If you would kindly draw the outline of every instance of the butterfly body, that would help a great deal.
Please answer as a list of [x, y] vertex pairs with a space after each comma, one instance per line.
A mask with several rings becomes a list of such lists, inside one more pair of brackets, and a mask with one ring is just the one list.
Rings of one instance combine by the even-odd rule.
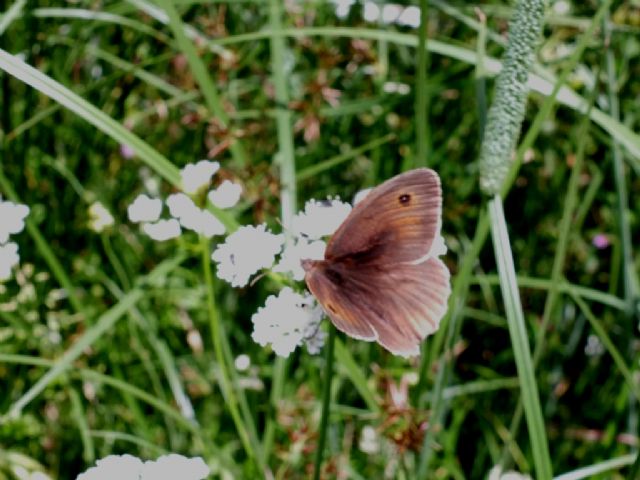
[[391, 352], [403, 356], [418, 355], [420, 343], [426, 335], [434, 332], [446, 309], [446, 303], [450, 292], [448, 268], [436, 257], [439, 251], [441, 215], [441, 193], [439, 177], [432, 169], [416, 169], [397, 176], [375, 188], [356, 206], [331, 239], [327, 247], [324, 260], [303, 260], [302, 265], [305, 271], [305, 281], [337, 328], [353, 337], [369, 341], [377, 341]]

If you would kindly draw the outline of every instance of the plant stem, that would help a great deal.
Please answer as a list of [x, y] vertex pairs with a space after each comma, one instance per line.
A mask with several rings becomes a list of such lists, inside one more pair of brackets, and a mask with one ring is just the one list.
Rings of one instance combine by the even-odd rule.
[[329, 335], [326, 347], [325, 355], [325, 375], [324, 382], [322, 410], [314, 470], [314, 480], [320, 480], [321, 467], [329, 417], [330, 413], [331, 386], [333, 375], [334, 349], [336, 330], [334, 326], [330, 324], [329, 329]]
[[233, 387], [224, 354], [222, 334], [218, 312], [216, 305], [215, 296], [213, 288], [213, 279], [209, 249], [209, 242], [205, 237], [201, 237], [202, 262], [207, 294], [207, 308], [215, 354], [219, 370], [220, 387], [244, 448], [248, 456], [255, 462], [261, 462], [250, 440], [249, 434], [238, 409], [238, 402]]

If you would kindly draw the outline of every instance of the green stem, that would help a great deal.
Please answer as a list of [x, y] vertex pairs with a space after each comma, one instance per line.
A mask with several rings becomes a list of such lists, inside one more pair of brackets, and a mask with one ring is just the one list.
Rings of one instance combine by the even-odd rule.
[[[629, 206], [624, 166], [620, 146], [616, 139], [612, 137], [611, 148], [613, 157], [614, 177], [617, 192], [616, 205], [616, 214], [620, 238], [621, 239], [624, 293], [624, 298], [628, 305], [627, 316], [631, 315], [633, 311], [634, 300], [638, 299], [640, 293], [633, 261], [632, 245], [629, 216], [627, 211]], [[605, 45], [610, 46], [606, 50], [606, 62], [607, 86], [610, 109], [610, 115], [615, 121], [620, 121], [619, 101], [617, 93], [617, 84], [614, 55], [610, 47], [611, 37], [611, 29], [608, 9], [603, 22], [603, 30], [605, 34]]]
[[[291, 113], [285, 106], [289, 103], [288, 86], [285, 74], [286, 73], [284, 59], [286, 49], [284, 36], [275, 35], [270, 38], [271, 50], [271, 63], [272, 77], [275, 89], [275, 100], [277, 104], [276, 117], [279, 150], [277, 159], [280, 167], [281, 197], [281, 219], [287, 242], [290, 243], [291, 222], [296, 210], [296, 174]], [[275, 32], [283, 31], [281, 16], [281, 0], [270, 0], [269, 16], [271, 29]]]
[[428, 4], [427, 0], [420, 0], [421, 18], [418, 41], [418, 58], [416, 88], [416, 109], [415, 113], [416, 119], [416, 158], [414, 163], [415, 167], [423, 167], [427, 165], [427, 161], [429, 154], [429, 136], [427, 116], [428, 106], [427, 73], [429, 58], [429, 54], [427, 47], [428, 16], [427, 14]]
[[313, 480], [319, 480], [320, 478], [322, 461], [330, 412], [331, 386], [333, 375], [334, 349], [336, 331], [335, 326], [329, 325], [329, 334], [325, 352], [325, 368], [322, 409], [318, 441], [317, 445]]
[[201, 237], [200, 245], [201, 243], [203, 271], [207, 288], [207, 308], [213, 343], [217, 363], [219, 370], [220, 386], [224, 397], [246, 453], [255, 462], [261, 462], [252, 444], [246, 427], [240, 414], [238, 403], [231, 381], [223, 349], [223, 342], [219, 317], [215, 298], [209, 248], [209, 242], [205, 237]]

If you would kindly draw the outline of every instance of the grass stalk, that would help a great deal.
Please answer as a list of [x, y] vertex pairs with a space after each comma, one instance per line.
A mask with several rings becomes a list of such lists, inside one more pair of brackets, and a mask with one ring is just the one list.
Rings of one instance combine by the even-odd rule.
[[[629, 205], [627, 189], [627, 183], [620, 146], [616, 139], [611, 138], [611, 153], [613, 158], [614, 178], [617, 193], [616, 200], [616, 216], [621, 244], [622, 254], [622, 270], [624, 297], [628, 305], [627, 317], [632, 315], [635, 301], [640, 300], [640, 288], [633, 258], [631, 234], [631, 224], [628, 211]], [[603, 28], [606, 48], [605, 53], [607, 83], [607, 91], [610, 110], [609, 114], [616, 121], [620, 121], [620, 107], [617, 93], [618, 83], [616, 76], [614, 54], [611, 50], [611, 24], [608, 9], [603, 20]]]

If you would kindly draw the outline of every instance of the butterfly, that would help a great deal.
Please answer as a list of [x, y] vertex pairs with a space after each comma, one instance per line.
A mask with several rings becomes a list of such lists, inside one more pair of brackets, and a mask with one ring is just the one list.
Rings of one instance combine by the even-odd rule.
[[322, 260], [302, 260], [306, 284], [336, 327], [351, 337], [367, 341], [375, 341], [394, 354], [405, 357], [419, 355], [421, 343], [426, 336], [435, 332], [447, 308], [447, 302], [451, 291], [449, 270], [437, 256], [443, 253], [444, 243], [440, 234], [441, 224], [442, 194], [439, 175], [431, 169], [420, 168], [397, 175], [376, 187], [360, 202], [353, 209], [329, 241]]

